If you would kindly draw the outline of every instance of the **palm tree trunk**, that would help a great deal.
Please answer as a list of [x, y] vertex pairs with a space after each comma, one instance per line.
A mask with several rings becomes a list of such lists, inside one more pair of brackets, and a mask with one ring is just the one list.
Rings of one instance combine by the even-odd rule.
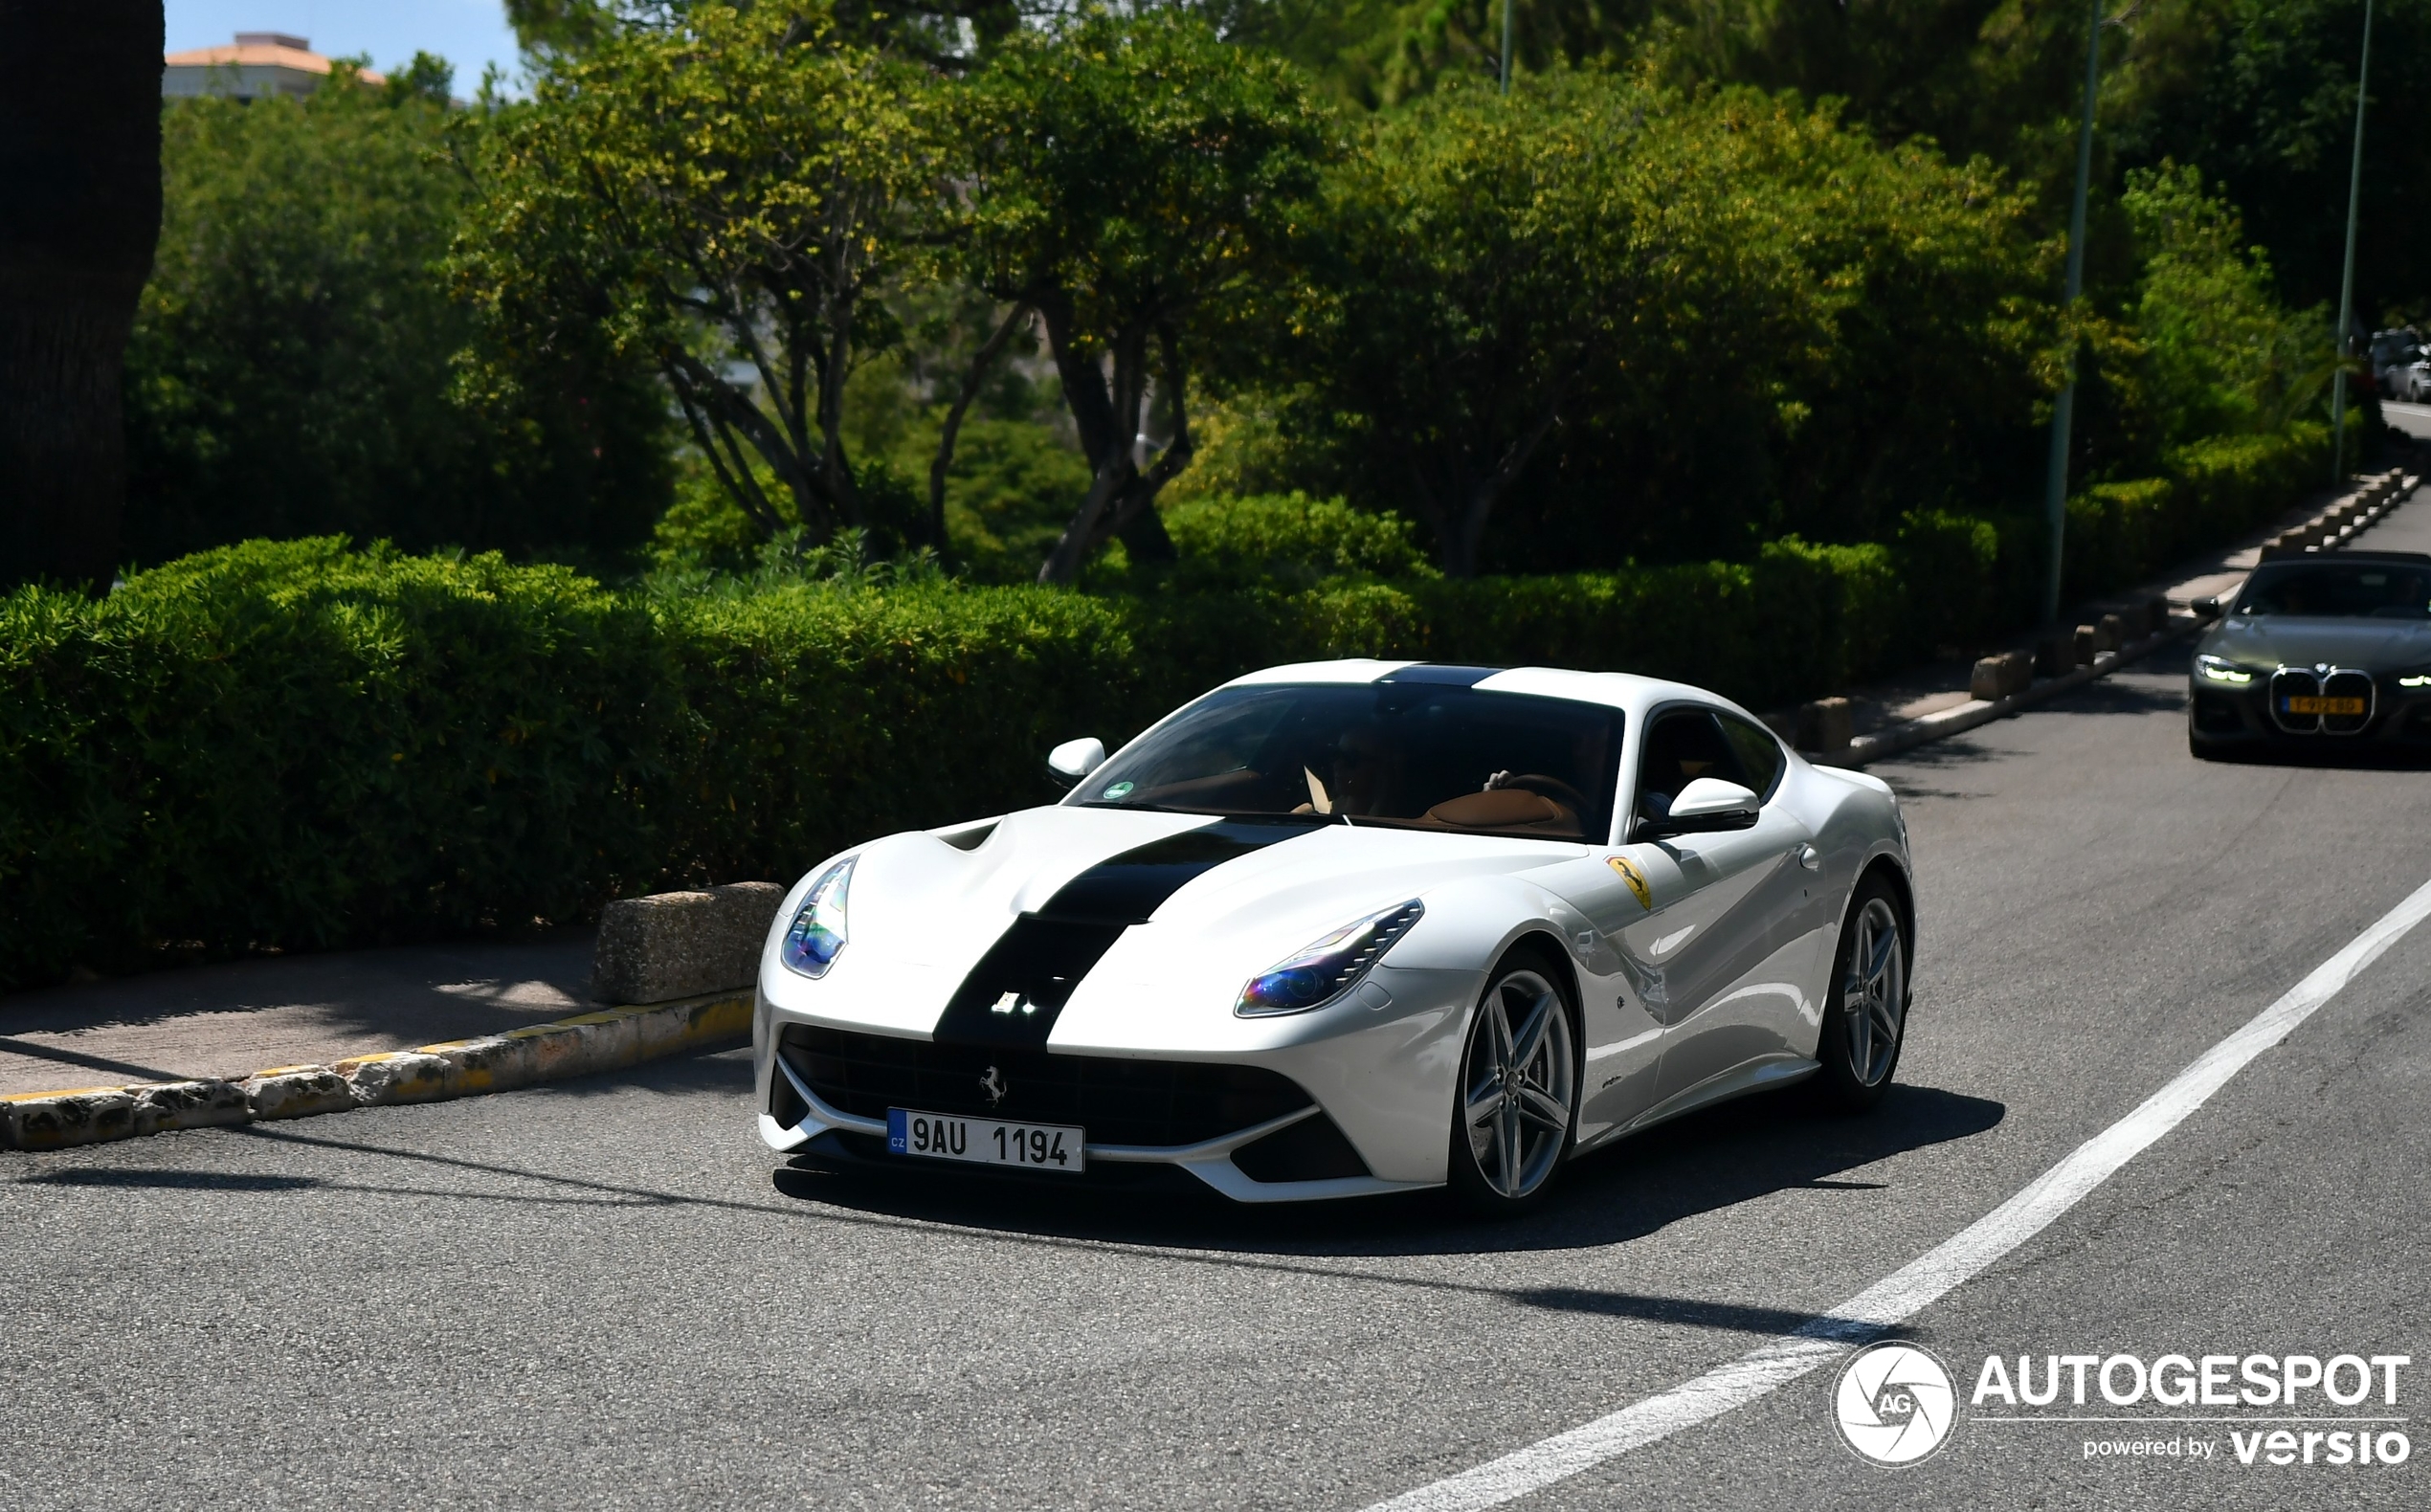
[[9, 210], [0, 215], [0, 584], [41, 578], [96, 586], [106, 584], [118, 564], [126, 471], [121, 391], [123, 356], [141, 292], [150, 269], [161, 220], [160, 95], [164, 32], [162, 0], [0, 0], [0, 184], [8, 185]]

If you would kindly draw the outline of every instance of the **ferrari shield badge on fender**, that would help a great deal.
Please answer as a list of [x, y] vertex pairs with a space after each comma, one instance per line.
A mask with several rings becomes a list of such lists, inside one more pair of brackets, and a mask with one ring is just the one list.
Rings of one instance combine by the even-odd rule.
[[1651, 911], [1651, 889], [1642, 870], [1625, 856], [1616, 855], [1608, 858], [1608, 863], [1622, 878], [1642, 908]]

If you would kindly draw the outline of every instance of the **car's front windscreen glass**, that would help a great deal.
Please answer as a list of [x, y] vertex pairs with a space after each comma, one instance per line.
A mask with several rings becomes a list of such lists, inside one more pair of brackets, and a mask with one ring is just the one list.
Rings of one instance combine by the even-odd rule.
[[1434, 684], [1390, 682], [1225, 688], [1202, 700], [1082, 781], [1081, 804], [1238, 815], [1329, 816], [1349, 823], [1575, 840], [1606, 838], [1617, 780], [1623, 718], [1618, 710], [1560, 700]]
[[2249, 578], [2237, 602], [2240, 614], [2322, 617], [2431, 619], [2431, 567], [2364, 563], [2308, 563], [2263, 566]]

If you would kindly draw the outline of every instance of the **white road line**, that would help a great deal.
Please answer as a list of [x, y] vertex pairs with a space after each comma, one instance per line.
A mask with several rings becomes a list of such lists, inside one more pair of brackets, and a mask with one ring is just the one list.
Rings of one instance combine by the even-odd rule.
[[2331, 999], [2366, 967], [2431, 913], [2431, 882], [2425, 883], [2257, 1016], [2218, 1043], [2129, 1115], [2089, 1140], [2005, 1203], [1947, 1241], [1831, 1312], [1685, 1384], [1447, 1479], [1376, 1504], [1369, 1512], [1473, 1512], [1511, 1501], [1758, 1399], [1910, 1317], [1993, 1264], [2057, 1219], [2139, 1153], [2178, 1125], [2262, 1052], [2279, 1042]]

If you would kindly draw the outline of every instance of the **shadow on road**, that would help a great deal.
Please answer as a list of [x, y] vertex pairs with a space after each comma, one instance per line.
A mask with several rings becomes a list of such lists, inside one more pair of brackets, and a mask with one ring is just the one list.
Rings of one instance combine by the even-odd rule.
[[[1580, 1160], [1544, 1208], [1520, 1218], [1496, 1222], [1472, 1218], [1436, 1191], [1316, 1205], [1238, 1206], [1210, 1192], [1059, 1190], [1033, 1182], [1013, 1185], [921, 1167], [836, 1167], [800, 1160], [773, 1176], [779, 1192], [853, 1211], [1037, 1235], [1264, 1256], [1333, 1256], [1511, 1253], [1604, 1247], [1640, 1238], [1684, 1219], [1794, 1188], [1845, 1194], [1854, 1213], [1886, 1184], [1833, 1178], [1907, 1150], [1971, 1138], [1996, 1126], [2006, 1111], [2001, 1103], [1930, 1088], [1896, 1086], [1872, 1114], [1855, 1119], [1822, 1111], [1797, 1091], [1734, 1102], [1667, 1124]], [[1549, 1294], [1522, 1301], [1587, 1311], [1703, 1305], [1642, 1298], [1620, 1303]]]

